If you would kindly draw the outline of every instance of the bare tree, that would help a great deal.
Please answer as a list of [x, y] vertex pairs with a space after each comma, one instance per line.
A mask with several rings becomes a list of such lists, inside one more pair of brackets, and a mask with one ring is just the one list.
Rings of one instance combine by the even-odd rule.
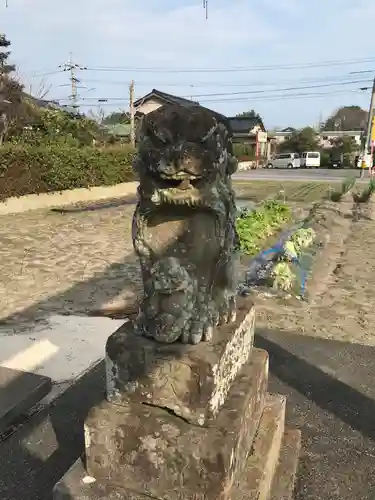
[[48, 84], [47, 80], [44, 76], [37, 85], [30, 84], [29, 87], [29, 94], [38, 98], [42, 100], [46, 98], [49, 94], [51, 90], [52, 86], [51, 84]]

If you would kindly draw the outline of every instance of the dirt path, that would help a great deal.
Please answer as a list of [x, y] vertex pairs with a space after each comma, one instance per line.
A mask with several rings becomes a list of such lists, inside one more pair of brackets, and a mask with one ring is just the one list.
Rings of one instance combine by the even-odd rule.
[[[140, 278], [138, 264], [133, 253], [131, 237], [131, 222], [134, 205], [125, 205], [102, 208], [98, 210], [61, 214], [50, 211], [36, 211], [0, 217], [0, 321], [20, 313], [25, 317], [42, 316], [51, 312], [63, 314], [67, 313], [84, 314], [110, 304], [119, 303], [134, 296], [140, 285]], [[14, 317], [17, 325], [21, 318]]]
[[335, 273], [322, 297], [313, 306], [296, 300], [277, 302], [272, 299], [257, 299], [257, 326], [261, 328], [278, 329], [311, 336], [371, 345], [375, 345], [375, 333], [372, 328], [375, 323], [374, 295], [375, 285], [375, 223], [366, 219], [352, 224], [351, 232], [346, 244], [345, 250], [339, 262]]

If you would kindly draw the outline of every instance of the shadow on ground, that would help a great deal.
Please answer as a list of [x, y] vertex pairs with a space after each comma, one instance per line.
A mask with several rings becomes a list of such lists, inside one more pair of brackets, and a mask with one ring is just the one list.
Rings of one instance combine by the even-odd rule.
[[105, 201], [89, 202], [75, 204], [65, 207], [60, 207], [52, 208], [51, 211], [63, 214], [74, 213], [81, 213], [90, 211], [105, 210], [103, 209], [115, 208], [131, 204], [135, 204], [137, 200], [136, 195], [130, 195], [125, 197], [110, 199], [105, 199]]
[[134, 254], [132, 253], [121, 262], [114, 263], [108, 266], [102, 271], [95, 274], [92, 278], [78, 282], [66, 291], [44, 299], [16, 314], [7, 317], [0, 320], [0, 334], [13, 327], [15, 333], [21, 333], [28, 330], [28, 327], [37, 321], [42, 323], [50, 314], [59, 314], [66, 315], [70, 314], [87, 316], [88, 315], [106, 315], [99, 312], [108, 304], [117, 302], [127, 311], [133, 311], [142, 290], [139, 264]]
[[51, 500], [53, 486], [68, 469], [81, 453], [83, 449], [83, 424], [90, 408], [102, 401], [104, 397], [104, 364], [102, 363], [81, 379], [54, 402], [50, 408], [43, 411], [37, 415], [17, 432], [0, 444], [0, 495], [2, 500]]
[[375, 452], [375, 428], [373, 424], [373, 417], [375, 409], [375, 386], [373, 382], [375, 377], [375, 348], [368, 346], [315, 338], [288, 332], [257, 331], [256, 346], [269, 351], [271, 376], [269, 390], [287, 395], [287, 425], [298, 428], [302, 431], [303, 445], [300, 459], [296, 500], [358, 500], [371, 499], [375, 488], [374, 466]]

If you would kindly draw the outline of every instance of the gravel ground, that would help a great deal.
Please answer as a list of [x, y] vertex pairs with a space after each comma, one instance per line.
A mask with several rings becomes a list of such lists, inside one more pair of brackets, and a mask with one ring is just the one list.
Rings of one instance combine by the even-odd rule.
[[140, 287], [140, 278], [138, 264], [134, 255], [130, 234], [131, 222], [134, 205], [124, 205], [88, 211], [61, 214], [51, 211], [35, 211], [0, 217], [0, 300], [2, 305], [0, 315], [2, 321], [13, 318], [18, 324], [21, 320], [43, 316], [52, 312], [56, 313], [87, 314], [93, 310], [133, 300]]
[[277, 301], [261, 297], [257, 301], [257, 327], [262, 328], [269, 328], [293, 332], [310, 336], [370, 345], [375, 346], [375, 335], [371, 328], [375, 321], [375, 310], [373, 306], [373, 297], [375, 286], [375, 270], [374, 261], [375, 239], [375, 223], [368, 220], [360, 220], [352, 223], [350, 234], [342, 253], [325, 291], [315, 303], [311, 304], [295, 301]]

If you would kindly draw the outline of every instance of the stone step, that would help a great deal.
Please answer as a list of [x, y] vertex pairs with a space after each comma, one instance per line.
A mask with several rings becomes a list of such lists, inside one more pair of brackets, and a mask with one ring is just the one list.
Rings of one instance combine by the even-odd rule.
[[79, 458], [58, 483], [54, 486], [52, 500], [150, 500], [150, 496], [146, 494], [144, 495], [137, 492], [132, 492], [118, 485], [111, 485], [106, 482], [101, 482], [95, 481], [92, 477], [88, 476], [85, 468], [83, 459]]
[[47, 377], [38, 375], [31, 373], [0, 366], [0, 434], [4, 433], [11, 425], [20, 419], [24, 415], [45, 396], [50, 392], [52, 385], [51, 379]]
[[233, 488], [232, 498], [236, 500], [269, 500], [272, 483], [278, 463], [285, 426], [285, 414], [286, 398], [280, 395], [274, 395], [268, 394], [266, 398], [264, 409], [260, 422], [258, 430], [253, 443], [253, 446], [247, 460], [246, 468], [242, 476], [236, 483]]
[[[98, 482], [86, 474], [82, 459], [79, 459], [55, 487], [53, 493], [53, 500], [147, 500], [149, 496], [127, 491], [127, 490], [118, 486], [114, 487], [104, 482]], [[271, 494], [268, 500], [292, 500], [297, 469], [301, 440], [301, 434], [299, 430], [292, 429], [287, 429], [284, 434], [283, 438], [278, 462], [272, 483]], [[252, 498], [250, 497], [240, 497], [243, 498]]]
[[280, 453], [279, 461], [272, 484], [271, 495], [270, 500], [291, 500], [293, 496], [295, 482], [298, 465], [299, 456], [301, 444], [301, 431], [294, 429], [287, 429], [284, 436]]

